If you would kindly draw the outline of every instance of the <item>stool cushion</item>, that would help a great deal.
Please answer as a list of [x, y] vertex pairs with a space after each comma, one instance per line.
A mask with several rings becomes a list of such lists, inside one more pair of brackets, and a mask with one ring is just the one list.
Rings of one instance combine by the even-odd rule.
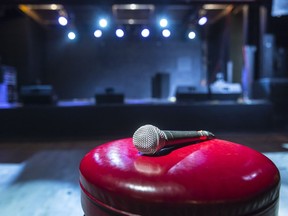
[[245, 215], [258, 212], [270, 206], [274, 206], [278, 204], [280, 177], [279, 172], [275, 165], [264, 155], [252, 149], [242, 145], [219, 139], [214, 139], [177, 148], [167, 148], [158, 155], [150, 156], [140, 154], [133, 145], [131, 137], [114, 141], [98, 146], [87, 154], [80, 163], [80, 184], [82, 191], [82, 206], [86, 216], [92, 215], [93, 210], [88, 202], [92, 202], [97, 211], [109, 213], [144, 215], [221, 215]]

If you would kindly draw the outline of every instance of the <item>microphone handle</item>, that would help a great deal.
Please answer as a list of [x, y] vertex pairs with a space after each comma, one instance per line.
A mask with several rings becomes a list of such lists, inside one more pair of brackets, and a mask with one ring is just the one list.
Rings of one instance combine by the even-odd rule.
[[165, 146], [166, 146], [178, 144], [182, 144], [190, 142], [201, 141], [202, 141], [214, 138], [215, 136], [211, 132], [205, 131], [172, 131], [162, 130], [162, 131], [165, 135], [165, 141], [166, 139]]

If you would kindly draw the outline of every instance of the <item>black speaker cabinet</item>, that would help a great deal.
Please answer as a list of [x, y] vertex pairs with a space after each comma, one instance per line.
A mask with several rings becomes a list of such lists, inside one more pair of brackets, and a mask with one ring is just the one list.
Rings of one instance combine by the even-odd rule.
[[170, 75], [167, 73], [157, 73], [156, 75], [152, 77], [152, 97], [155, 98], [167, 98], [169, 97], [170, 85]]
[[194, 86], [178, 86], [176, 90], [176, 98], [177, 102], [188, 102], [201, 101], [205, 101], [209, 99], [208, 88], [199, 86], [198, 87]]
[[24, 105], [37, 105], [54, 104], [57, 102], [57, 98], [51, 85], [28, 85], [26, 86], [22, 86], [20, 92], [20, 96], [21, 100]]
[[96, 103], [97, 104], [123, 104], [124, 102], [124, 94], [116, 93], [108, 93], [110, 94], [105, 93], [103, 94], [97, 94], [95, 95]]

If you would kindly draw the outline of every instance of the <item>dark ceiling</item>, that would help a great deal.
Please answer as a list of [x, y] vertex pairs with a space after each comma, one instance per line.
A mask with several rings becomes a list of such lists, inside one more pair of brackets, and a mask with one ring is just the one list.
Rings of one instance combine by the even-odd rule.
[[131, 0], [58, 0], [1, 0], [0, 5], [0, 19], [4, 19], [12, 15], [15, 15], [15, 11], [25, 14], [44, 26], [49, 27], [58, 25], [58, 19], [59, 15], [63, 15], [67, 17], [70, 23], [85, 25], [91, 25], [91, 21], [95, 20], [101, 16], [106, 16], [110, 21], [116, 25], [150, 24], [163, 16], [167, 17], [172, 23], [189, 26], [190, 25], [195, 25], [201, 16], [206, 16], [208, 19], [210, 24], [215, 22], [233, 11], [239, 11], [244, 4], [262, 4], [265, 0], [212, 0], [157, 0], [137, 0], [137, 5], [133, 8], [131, 8]]
[[160, 4], [164, 5], [171, 4], [188, 4], [199, 3], [203, 4], [210, 3], [223, 3], [227, 4], [234, 3], [259, 3], [271, 1], [272, 0], [139, 0], [135, 1], [127, 0], [1, 0], [0, 4], [53, 4], [51, 3], [58, 4], [94, 4], [108, 5], [117, 4], [129, 4], [133, 3], [142, 4]]
[[136, 24], [147, 25], [157, 21], [161, 17], [165, 17], [169, 19], [171, 23], [185, 25], [195, 25], [201, 16], [206, 16], [210, 23], [216, 22], [217, 20], [231, 12], [237, 10], [243, 6], [242, 4], [195, 4], [169, 4], [165, 5], [145, 4], [117, 4], [109, 5], [83, 4], [79, 5], [73, 4], [61, 5], [63, 4], [30, 4], [8, 5], [1, 5], [0, 20], [12, 14], [13, 9], [25, 14], [44, 26], [49, 26], [58, 25], [58, 17], [62, 15], [66, 16], [70, 23], [85, 25], [91, 25], [91, 22], [102, 16], [108, 18], [110, 22], [116, 25], [131, 25]]

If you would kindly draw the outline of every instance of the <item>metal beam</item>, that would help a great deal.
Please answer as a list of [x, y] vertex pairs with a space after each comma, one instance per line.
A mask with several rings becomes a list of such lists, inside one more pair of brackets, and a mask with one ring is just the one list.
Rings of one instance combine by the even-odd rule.
[[[9, 4], [9, 5], [14, 4], [65, 4], [63, 5], [76, 4], [80, 5], [83, 4], [94, 4], [103, 5], [124, 4], [128, 4], [135, 3], [135, 1], [131, 0], [1, 0], [0, 5]], [[213, 3], [222, 4], [220, 3], [227, 4], [234, 4], [259, 3], [263, 3], [263, 1], [272, 1], [270, 0], [137, 0], [137, 4], [144, 4], [165, 5], [182, 4], [186, 5], [195, 4], [202, 4]]]

